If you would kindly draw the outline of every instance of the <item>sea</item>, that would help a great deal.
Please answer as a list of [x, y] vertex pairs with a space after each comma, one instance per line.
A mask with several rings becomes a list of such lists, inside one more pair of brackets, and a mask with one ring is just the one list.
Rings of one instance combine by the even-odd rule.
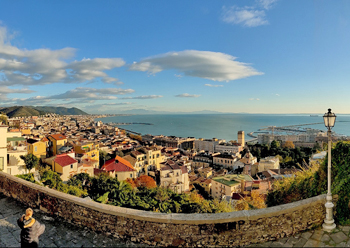
[[[325, 132], [327, 131], [323, 121], [323, 115], [289, 114], [159, 114], [155, 115], [140, 115], [114, 116], [96, 119], [96, 122], [100, 120], [104, 123], [117, 123], [118, 127], [142, 134], [161, 135], [183, 137], [191, 137], [208, 139], [215, 138], [228, 140], [237, 140], [237, 132], [243, 130], [245, 133], [246, 140], [253, 139], [246, 135], [252, 132], [263, 131], [270, 126], [283, 127], [281, 126], [303, 125], [299, 127], [317, 129]], [[350, 136], [350, 115], [337, 115], [335, 126], [332, 130], [339, 136]]]

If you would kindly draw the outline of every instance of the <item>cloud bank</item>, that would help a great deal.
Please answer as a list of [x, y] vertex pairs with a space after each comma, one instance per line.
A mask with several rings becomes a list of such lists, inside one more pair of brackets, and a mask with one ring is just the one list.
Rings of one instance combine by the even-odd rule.
[[197, 95], [193, 94], [193, 95], [186, 93], [182, 93], [184, 94], [175, 95], [175, 97], [179, 97], [192, 98], [196, 98], [201, 96], [199, 95]]
[[0, 83], [5, 86], [22, 85], [40, 85], [56, 83], [79, 83], [99, 79], [103, 82], [108, 83], [116, 83], [120, 82], [117, 78], [109, 77], [104, 71], [125, 65], [124, 59], [119, 58], [102, 58], [84, 59], [79, 61], [67, 62], [67, 60], [73, 58], [76, 50], [69, 47], [57, 50], [43, 49], [36, 49], [32, 50], [20, 49], [11, 45], [11, 35], [8, 34], [6, 27], [0, 25]]
[[153, 74], [166, 70], [176, 70], [187, 76], [203, 78], [215, 81], [228, 81], [235, 80], [251, 76], [264, 74], [259, 72], [245, 63], [234, 60], [237, 59], [230, 55], [218, 52], [190, 50], [184, 50], [186, 51], [175, 52], [171, 52], [144, 59], [139, 62], [134, 62], [129, 68], [129, 70], [136, 71], [146, 71]]
[[154, 99], [164, 97], [160, 95], [144, 95], [144, 96], [128, 97], [124, 97], [121, 99]]

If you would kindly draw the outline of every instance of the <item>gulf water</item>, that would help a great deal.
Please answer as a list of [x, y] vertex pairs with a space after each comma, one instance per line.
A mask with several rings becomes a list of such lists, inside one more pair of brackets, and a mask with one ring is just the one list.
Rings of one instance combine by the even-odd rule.
[[[318, 129], [323, 131], [327, 131], [323, 123], [322, 115], [314, 116], [307, 115], [259, 114], [167, 114], [165, 115], [143, 115], [115, 116], [97, 119], [95, 120], [100, 120], [104, 123], [148, 123], [152, 125], [139, 124], [121, 125], [119, 127], [143, 134], [162, 135], [182, 137], [190, 137], [211, 139], [215, 137], [220, 139], [231, 140], [237, 140], [237, 132], [241, 130], [245, 132], [247, 140], [251, 139], [246, 134], [271, 126], [277, 127], [304, 124], [313, 124], [302, 126], [308, 128]], [[350, 115], [337, 115], [335, 127], [331, 130], [340, 135], [350, 136]]]

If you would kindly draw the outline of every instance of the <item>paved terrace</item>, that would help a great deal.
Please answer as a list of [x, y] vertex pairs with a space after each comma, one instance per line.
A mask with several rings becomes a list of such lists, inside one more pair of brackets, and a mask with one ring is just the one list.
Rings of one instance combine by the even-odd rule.
[[[77, 227], [62, 221], [58, 218], [53, 218], [38, 209], [34, 209], [34, 218], [45, 224], [46, 228], [45, 232], [40, 238], [40, 242], [39, 247], [145, 247], [145, 245], [136, 244], [132, 242], [120, 240], [108, 235], [100, 234], [84, 228]], [[251, 245], [250, 247], [350, 247], [350, 226], [338, 226], [334, 232], [330, 233], [325, 232], [319, 228], [318, 229], [297, 234], [292, 237], [281, 239], [260, 244]], [[17, 225], [17, 219], [21, 217], [27, 207], [13, 199], [5, 196], [0, 193], [0, 247], [20, 247], [20, 229]]]

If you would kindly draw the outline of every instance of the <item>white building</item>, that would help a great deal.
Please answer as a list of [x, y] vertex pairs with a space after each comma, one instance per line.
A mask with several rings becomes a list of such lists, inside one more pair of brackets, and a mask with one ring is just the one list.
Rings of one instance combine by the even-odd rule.
[[279, 169], [279, 159], [278, 157], [271, 156], [264, 158], [260, 159], [258, 167], [258, 172], [266, 171], [268, 170], [275, 169]]

